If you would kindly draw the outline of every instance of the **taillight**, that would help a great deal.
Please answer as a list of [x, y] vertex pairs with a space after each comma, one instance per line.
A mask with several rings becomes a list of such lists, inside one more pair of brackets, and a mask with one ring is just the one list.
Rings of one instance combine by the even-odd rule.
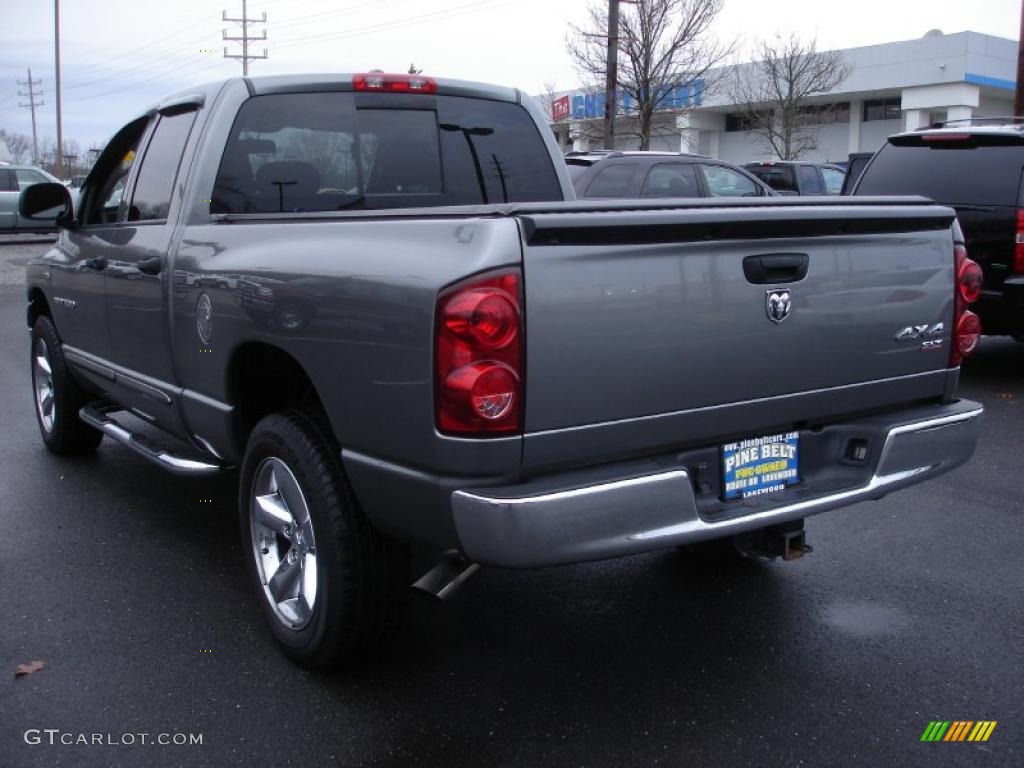
[[980, 320], [977, 315], [968, 309], [969, 305], [980, 298], [982, 288], [983, 274], [980, 265], [968, 258], [966, 248], [958, 243], [954, 248], [955, 270], [956, 280], [953, 337], [950, 355], [950, 366], [958, 366], [967, 355], [974, 351], [979, 342], [982, 331]]
[[432, 78], [418, 75], [375, 73], [365, 73], [353, 75], [353, 87], [355, 91], [365, 91], [433, 94], [437, 93], [437, 82]]
[[436, 317], [436, 348], [435, 375], [437, 424], [440, 431], [451, 434], [472, 435], [502, 434], [521, 431], [523, 390], [522, 377], [523, 333], [519, 269], [514, 269], [478, 276], [445, 290], [438, 298]]
[[1013, 271], [1017, 273], [1024, 273], [1024, 209], [1018, 209], [1016, 219], [1016, 229]]

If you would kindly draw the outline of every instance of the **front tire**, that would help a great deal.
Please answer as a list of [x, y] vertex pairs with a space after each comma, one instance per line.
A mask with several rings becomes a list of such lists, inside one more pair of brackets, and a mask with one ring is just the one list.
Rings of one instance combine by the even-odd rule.
[[312, 418], [297, 410], [267, 416], [256, 425], [249, 439], [241, 470], [240, 506], [243, 552], [265, 618], [285, 654], [305, 667], [322, 668], [333, 666], [372, 648], [400, 625], [409, 581], [408, 555], [404, 546], [375, 530], [361, 511], [343, 473], [338, 448]]
[[37, 318], [32, 328], [30, 367], [36, 417], [42, 439], [47, 449], [53, 453], [68, 455], [93, 453], [102, 440], [103, 434], [80, 420], [78, 413], [80, 408], [89, 402], [90, 397], [71, 376], [64, 358], [59, 337], [50, 318], [44, 315]]

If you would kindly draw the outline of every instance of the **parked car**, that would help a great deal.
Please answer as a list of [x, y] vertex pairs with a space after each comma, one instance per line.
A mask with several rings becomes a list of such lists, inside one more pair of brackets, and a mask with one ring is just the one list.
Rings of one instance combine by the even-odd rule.
[[778, 194], [807, 196], [820, 195], [839, 195], [847, 171], [838, 165], [793, 161], [765, 161], [746, 163], [743, 167], [763, 181]]
[[[968, 461], [979, 435], [982, 406], [956, 397], [957, 367], [978, 341], [968, 305], [979, 286], [978, 267], [964, 257], [953, 211], [912, 198], [779, 199], [727, 164], [665, 155], [661, 164], [690, 164], [694, 179], [750, 195], [710, 199], [579, 200], [541, 108], [516, 89], [408, 75], [241, 77], [172, 96], [125, 125], [100, 155], [72, 219], [68, 188], [50, 182], [23, 191], [22, 215], [64, 207], [58, 243], [28, 264], [27, 287], [33, 402], [42, 440], [53, 453], [90, 453], [105, 435], [162, 468], [192, 477], [239, 467], [241, 549], [260, 608], [282, 649], [303, 665], [326, 666], [374, 644], [398, 623], [409, 579], [408, 542], [429, 548], [438, 563], [416, 585], [443, 598], [480, 565], [526, 568], [593, 560], [725, 539], [748, 555], [791, 559], [804, 554], [803, 518], [927, 481]], [[125, 472], [121, 453], [91, 462], [90, 472]], [[121, 417], [128, 412], [164, 431], [159, 444]]]
[[735, 165], [701, 155], [651, 151], [592, 151], [570, 153], [564, 157], [578, 198], [619, 198], [758, 197], [771, 196], [771, 191], [753, 176]]
[[976, 119], [892, 135], [867, 166], [854, 190], [853, 195], [918, 194], [954, 208], [965, 235], [968, 254], [984, 269], [984, 288], [977, 308], [985, 333], [1011, 335], [1024, 342], [1024, 188], [1022, 178], [1024, 163], [1024, 119]]
[[53, 232], [56, 227], [55, 223], [56, 215], [30, 220], [20, 216], [18, 212], [20, 192], [32, 184], [43, 183], [61, 183], [58, 179], [41, 168], [24, 165], [0, 164], [0, 233], [41, 232]]
[[858, 152], [856, 153], [850, 153], [845, 169], [845, 174], [840, 192], [841, 195], [850, 195], [857, 181], [870, 160], [874, 154], [870, 152]]

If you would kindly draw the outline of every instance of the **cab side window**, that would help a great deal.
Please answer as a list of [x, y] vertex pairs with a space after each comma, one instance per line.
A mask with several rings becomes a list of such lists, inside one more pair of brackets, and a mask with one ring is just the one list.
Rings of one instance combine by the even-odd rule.
[[13, 171], [8, 169], [0, 168], [0, 191], [20, 191], [15, 177]]
[[147, 220], [163, 220], [167, 218], [174, 184], [180, 162], [195, 116], [195, 110], [160, 117], [141, 163], [127, 215], [128, 221]]
[[822, 168], [822, 173], [825, 183], [827, 194], [832, 195], [840, 195], [845, 177], [845, 173], [831, 168]]
[[700, 197], [700, 192], [696, 171], [692, 164], [674, 163], [656, 164], [648, 173], [641, 192], [641, 198]]
[[122, 205], [125, 188], [136, 159], [136, 152], [150, 119], [146, 116], [130, 123], [118, 132], [100, 155], [83, 188], [81, 210], [81, 222], [83, 226], [102, 226], [123, 220]]
[[761, 195], [761, 191], [750, 179], [738, 172], [726, 167], [712, 164], [701, 165], [709, 195], [713, 197], [724, 196], [748, 197]]
[[22, 190], [34, 184], [51, 181], [42, 174], [35, 170], [19, 168], [15, 170], [18, 184], [18, 188]]
[[600, 170], [588, 186], [585, 193], [586, 197], [627, 197], [631, 190], [631, 184], [637, 165], [633, 163], [615, 163], [606, 166]]

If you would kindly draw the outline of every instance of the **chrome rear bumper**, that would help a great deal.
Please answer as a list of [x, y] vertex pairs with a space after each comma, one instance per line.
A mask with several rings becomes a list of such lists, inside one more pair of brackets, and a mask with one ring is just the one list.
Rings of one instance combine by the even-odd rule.
[[961, 401], [951, 405], [916, 409], [887, 416], [883, 425], [885, 440], [869, 481], [854, 487], [822, 491], [807, 487], [780, 494], [773, 506], [760, 498], [748, 514], [741, 503], [735, 516], [710, 521], [701, 516], [689, 472], [683, 467], [633, 477], [613, 478], [592, 484], [559, 486], [558, 477], [511, 486], [456, 491], [450, 496], [455, 525], [465, 556], [482, 564], [523, 568], [609, 558], [726, 536], [808, 516], [871, 499], [875, 499], [959, 467], [972, 456], [979, 435], [983, 409], [977, 402]]

